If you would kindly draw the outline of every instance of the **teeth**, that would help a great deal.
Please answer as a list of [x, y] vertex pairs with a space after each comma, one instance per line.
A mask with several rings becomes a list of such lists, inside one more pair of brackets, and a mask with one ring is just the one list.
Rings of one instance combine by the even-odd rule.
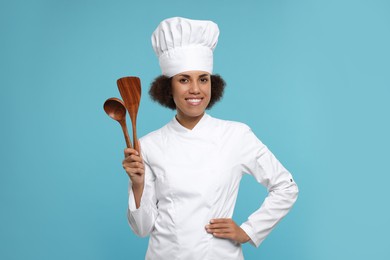
[[197, 102], [200, 102], [202, 100], [200, 99], [186, 99], [190, 102], [195, 102], [193, 103]]

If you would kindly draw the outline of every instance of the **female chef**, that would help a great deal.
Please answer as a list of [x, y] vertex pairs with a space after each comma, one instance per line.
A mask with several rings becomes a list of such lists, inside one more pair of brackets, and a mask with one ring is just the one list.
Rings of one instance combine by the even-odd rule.
[[[130, 178], [128, 214], [128, 220], [133, 231], [140, 236], [150, 236], [146, 259], [243, 259], [241, 244], [248, 242], [258, 247], [275, 226], [290, 210], [297, 198], [298, 189], [291, 175], [260, 140], [254, 134], [248, 126], [241, 123], [216, 119], [204, 112], [222, 97], [224, 85], [222, 78], [212, 74], [213, 62], [213, 51], [217, 44], [219, 33], [218, 25], [210, 21], [193, 20], [176, 17], [162, 21], [152, 35], [152, 45], [159, 59], [162, 75], [153, 82], [149, 93], [153, 99], [162, 105], [176, 110], [176, 116], [166, 125], [140, 139], [141, 155], [132, 149], [126, 149], [123, 166]], [[252, 213], [244, 223], [237, 225], [232, 219], [240, 181], [244, 174], [251, 174], [257, 181], [268, 189], [268, 195], [259, 209]]]

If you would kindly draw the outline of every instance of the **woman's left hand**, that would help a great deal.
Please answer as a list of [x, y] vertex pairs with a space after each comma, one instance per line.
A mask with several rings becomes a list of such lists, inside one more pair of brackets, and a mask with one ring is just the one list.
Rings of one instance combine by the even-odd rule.
[[247, 242], [251, 239], [250, 238], [241, 227], [238, 226], [232, 219], [228, 218], [221, 218], [217, 219], [211, 219], [209, 224], [205, 227], [207, 232], [218, 238], [230, 239], [234, 241], [239, 243], [243, 243]]

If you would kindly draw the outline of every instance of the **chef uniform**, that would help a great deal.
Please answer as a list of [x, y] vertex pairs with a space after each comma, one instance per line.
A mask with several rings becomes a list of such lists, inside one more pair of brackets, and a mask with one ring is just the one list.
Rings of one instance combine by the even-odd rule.
[[[140, 139], [145, 169], [145, 184], [139, 208], [136, 207], [130, 182], [129, 191], [128, 220], [133, 231], [140, 236], [150, 236], [146, 259], [158, 260], [193, 259], [205, 260], [210, 259], [243, 259], [241, 245], [231, 240], [217, 238], [206, 232], [205, 227], [211, 219], [222, 218], [232, 218], [240, 181], [244, 174], [249, 174], [268, 189], [268, 194], [260, 208], [250, 215], [247, 221], [240, 226], [250, 238], [250, 243], [258, 247], [275, 226], [289, 211], [297, 198], [298, 189], [291, 175], [260, 140], [254, 134], [247, 125], [236, 122], [217, 119], [205, 114], [192, 130], [183, 127], [175, 117], [166, 125]], [[219, 32], [217, 25], [210, 21], [199, 21], [176, 17], [162, 21], [152, 36], [152, 45], [159, 58], [163, 74], [170, 77], [181, 72], [193, 70], [212, 72], [212, 52], [216, 45]]]

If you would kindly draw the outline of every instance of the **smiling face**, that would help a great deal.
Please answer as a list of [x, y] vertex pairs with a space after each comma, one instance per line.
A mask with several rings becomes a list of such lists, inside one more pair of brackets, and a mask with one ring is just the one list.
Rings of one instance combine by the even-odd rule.
[[191, 129], [197, 124], [204, 114], [206, 108], [210, 102], [211, 94], [211, 81], [209, 73], [202, 71], [186, 71], [178, 74], [172, 77], [172, 94], [176, 107], [178, 121], [185, 127]]

